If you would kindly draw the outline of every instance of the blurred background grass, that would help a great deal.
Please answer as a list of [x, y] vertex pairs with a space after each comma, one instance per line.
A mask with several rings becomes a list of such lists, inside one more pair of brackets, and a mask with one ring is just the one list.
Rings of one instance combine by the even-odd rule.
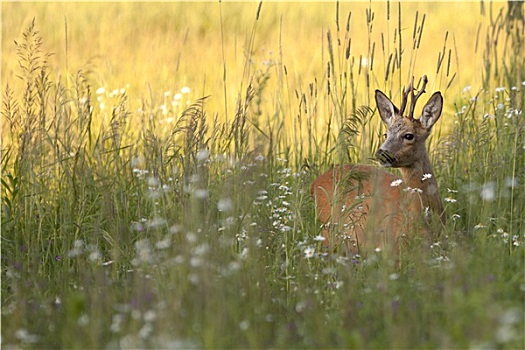
[[[199, 3], [181, 2], [152, 4], [144, 3], [54, 3], [8, 2], [2, 4], [3, 17], [2, 30], [2, 79], [13, 84], [19, 83], [14, 79], [17, 62], [13, 39], [18, 37], [34, 18], [39, 24], [40, 33], [45, 39], [45, 48], [53, 53], [54, 73], [64, 76], [82, 68], [94, 84], [112, 89], [128, 86], [134, 96], [140, 96], [150, 89], [156, 94], [186, 86], [191, 87], [196, 96], [213, 96], [207, 103], [211, 111], [224, 112], [224, 84], [228, 101], [235, 101], [247, 76], [243, 75], [247, 49], [249, 53], [251, 70], [263, 69], [268, 62], [277, 61], [287, 67], [287, 86], [291, 93], [317, 78], [321, 81], [326, 69], [327, 51], [323, 47], [328, 29], [333, 29], [336, 19], [336, 4], [331, 2], [317, 3], [289, 3], [269, 2], [262, 5], [253, 45], [249, 46], [250, 34], [254, 26], [258, 3], [216, 2]], [[448, 79], [436, 73], [438, 56], [444, 45], [445, 35], [449, 33], [445, 51], [452, 50], [450, 77], [457, 72], [454, 84], [450, 87], [457, 95], [465, 85], [479, 86], [482, 82], [479, 72], [483, 70], [482, 47], [489, 18], [488, 9], [493, 6], [495, 15], [505, 3], [486, 3], [483, 15], [480, 2], [403, 2], [401, 17], [404, 40], [411, 42], [415, 15], [419, 11], [419, 22], [426, 15], [420, 49], [413, 69], [404, 71], [402, 77], [394, 76], [394, 86], [401, 87], [411, 75], [429, 74], [432, 90], [447, 90]], [[351, 11], [350, 31], [352, 37], [351, 52], [356, 58], [368, 56], [368, 29], [365, 12], [370, 6], [375, 13], [370, 40], [376, 43], [373, 78], [373, 87], [385, 87], [384, 74], [387, 57], [381, 57], [381, 33], [387, 46], [392, 44], [399, 18], [398, 3], [390, 3], [388, 12], [386, 3], [342, 2], [339, 6], [340, 31], [344, 33], [347, 17]], [[362, 83], [359, 94], [368, 94]], [[233, 113], [234, 103], [229, 103], [229, 114]], [[223, 63], [227, 71], [224, 82]], [[411, 50], [408, 45], [405, 55]]]

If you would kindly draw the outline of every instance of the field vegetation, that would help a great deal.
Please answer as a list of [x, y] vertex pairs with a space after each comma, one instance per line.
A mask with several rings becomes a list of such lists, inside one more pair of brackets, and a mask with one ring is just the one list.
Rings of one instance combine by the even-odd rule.
[[[524, 343], [525, 239], [525, 19], [523, 2], [414, 3], [74, 3], [3, 3], [2, 7], [1, 204], [1, 346], [7, 348], [522, 348]], [[425, 73], [429, 79], [428, 94], [439, 89], [445, 98], [444, 112], [428, 143], [448, 222], [434, 242], [407, 245], [398, 263], [379, 249], [367, 256], [355, 257], [325, 249], [309, 188], [314, 178], [335, 164], [355, 162], [370, 163], [384, 133], [373, 100], [374, 89], [381, 89], [398, 104], [404, 85]]]

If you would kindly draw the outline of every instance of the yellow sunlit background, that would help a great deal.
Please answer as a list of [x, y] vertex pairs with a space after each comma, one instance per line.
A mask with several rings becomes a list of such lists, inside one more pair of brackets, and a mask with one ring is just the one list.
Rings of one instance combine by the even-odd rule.
[[[207, 104], [210, 110], [224, 116], [226, 100], [229, 114], [233, 113], [237, 97], [254, 72], [270, 69], [269, 84], [277, 84], [278, 75], [275, 71], [286, 67], [286, 94], [307, 90], [308, 84], [315, 81], [324, 86], [328, 56], [327, 32], [332, 35], [337, 67], [341, 63], [345, 48], [345, 32], [349, 16], [350, 55], [354, 58], [354, 71], [359, 93], [378, 88], [398, 90], [412, 76], [429, 75], [430, 90], [453, 90], [456, 96], [466, 86], [479, 87], [483, 66], [482, 51], [490, 18], [505, 10], [505, 2], [487, 3], [472, 2], [359, 2], [287, 3], [271, 2], [263, 3], [257, 19], [259, 2], [199, 2], [127, 3], [11, 2], [2, 4], [2, 81], [14, 87], [18, 83], [16, 77], [18, 66], [14, 40], [18, 40], [33, 19], [43, 39], [45, 50], [52, 53], [49, 64], [53, 73], [61, 77], [71, 76], [79, 70], [84, 72], [95, 89], [103, 87], [108, 90], [127, 88], [131, 97], [139, 99], [150, 93], [160, 98], [164, 92], [176, 93], [183, 87], [190, 87], [192, 98], [212, 95]], [[399, 42], [398, 27], [400, 23], [403, 42], [403, 58], [401, 73], [390, 77], [390, 82], [384, 82], [388, 55]], [[424, 18], [419, 50], [412, 50], [414, 28], [422, 24]], [[365, 91], [365, 70], [370, 68], [371, 86]], [[444, 48], [445, 55], [441, 69], [437, 73], [438, 57]], [[368, 98], [358, 98], [363, 105]], [[358, 74], [359, 62], [363, 65]], [[374, 56], [370, 57], [373, 44]]]

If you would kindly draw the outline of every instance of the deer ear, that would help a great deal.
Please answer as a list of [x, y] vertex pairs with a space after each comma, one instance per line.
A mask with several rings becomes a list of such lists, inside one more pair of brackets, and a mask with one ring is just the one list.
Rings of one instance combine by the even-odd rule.
[[440, 92], [435, 92], [431, 97], [425, 106], [424, 106], [422, 115], [420, 121], [425, 129], [428, 131], [430, 131], [432, 127], [437, 121], [440, 118], [443, 105], [443, 98]]
[[386, 125], [390, 126], [392, 122], [394, 117], [399, 113], [398, 109], [384, 93], [379, 90], [376, 90], [375, 95], [376, 102], [379, 113], [381, 118]]

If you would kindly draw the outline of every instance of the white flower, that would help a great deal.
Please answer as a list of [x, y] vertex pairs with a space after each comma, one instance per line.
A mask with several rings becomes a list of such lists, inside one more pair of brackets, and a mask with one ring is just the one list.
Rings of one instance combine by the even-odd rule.
[[444, 199], [445, 202], [454, 203], [458, 202], [457, 201], [457, 200], [451, 197], [448, 197]]
[[280, 225], [280, 228], [281, 232], [288, 232], [292, 230], [292, 227], [285, 225]]
[[405, 192], [409, 192], [413, 194], [416, 193], [420, 193], [418, 194], [424, 193], [422, 192], [424, 191], [419, 188], [406, 187], [408, 188], [404, 189]]
[[146, 224], [148, 228], [156, 229], [158, 228], [166, 225], [166, 219], [160, 217], [156, 217], [149, 220], [148, 220]]
[[187, 94], [190, 93], [191, 89], [188, 87], [185, 87], [181, 88], [180, 92], [183, 94]]
[[103, 87], [101, 87], [97, 89], [96, 92], [97, 95], [100, 95], [105, 93], [105, 88]]
[[203, 162], [201, 161], [206, 161], [209, 157], [209, 151], [205, 149], [201, 149], [203, 150], [199, 150], [196, 155], [197, 160]]
[[206, 189], [196, 189], [194, 192], [196, 198], [200, 199], [204, 199], [208, 197], [208, 195], [209, 191]]
[[223, 198], [225, 199], [220, 199], [217, 204], [217, 207], [219, 211], [223, 212], [227, 211], [231, 211], [233, 208], [233, 203], [231, 199], [229, 198]]
[[392, 181], [390, 185], [392, 187], [397, 187], [403, 183], [403, 180], [402, 179], [399, 179]]
[[396, 280], [400, 277], [399, 276], [397, 273], [393, 273], [389, 275], [389, 279], [392, 280]]
[[309, 259], [313, 257], [315, 253], [315, 249], [312, 247], [307, 247], [304, 251], [305, 256], [308, 260]]
[[324, 241], [325, 239], [326, 238], [322, 235], [316, 235], [318, 236], [314, 237], [314, 241]]
[[496, 196], [495, 191], [495, 183], [493, 182], [489, 182], [485, 184], [484, 184], [480, 194], [483, 201], [487, 201], [489, 202], [494, 200]]
[[250, 325], [250, 324], [249, 320], [244, 320], [239, 323], [239, 328], [243, 331], [245, 331], [249, 329]]
[[432, 178], [432, 174], [428, 173], [424, 174], [423, 173], [422, 181], [424, 181], [428, 179]]
[[148, 186], [151, 188], [155, 188], [159, 186], [160, 185], [160, 181], [157, 177], [153, 176], [152, 176], [148, 178]]

